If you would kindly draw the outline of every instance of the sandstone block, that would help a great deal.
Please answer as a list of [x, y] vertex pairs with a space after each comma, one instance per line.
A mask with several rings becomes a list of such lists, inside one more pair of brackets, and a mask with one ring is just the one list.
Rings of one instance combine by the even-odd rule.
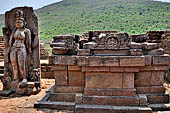
[[144, 56], [123, 56], [118, 58], [120, 58], [120, 66], [145, 66], [145, 60]]
[[41, 72], [41, 78], [43, 78], [54, 79], [54, 72]]
[[63, 102], [74, 102], [75, 100], [75, 93], [51, 93], [50, 96], [50, 101], [54, 101]]
[[69, 80], [69, 86], [84, 86], [85, 82], [84, 77], [84, 73], [83, 73], [80, 71], [70, 71], [68, 72]]
[[169, 65], [169, 55], [163, 55], [161, 56], [153, 56], [153, 65]]
[[85, 56], [87, 57], [83, 56], [78, 56], [77, 59], [77, 64], [80, 66], [119, 66], [119, 57], [117, 56]]
[[67, 71], [54, 71], [55, 83], [56, 86], [67, 86], [68, 84], [68, 80]]
[[76, 62], [76, 57], [74, 56], [59, 56], [55, 55], [50, 57], [49, 58], [49, 62], [50, 64], [61, 65], [75, 65], [77, 61]]
[[134, 88], [134, 73], [124, 73], [123, 76], [123, 88]]
[[79, 49], [77, 53], [77, 55], [82, 56], [87, 56], [91, 55], [90, 50], [91, 49]]
[[88, 88], [122, 88], [122, 78], [123, 74], [121, 73], [106, 73], [100, 72], [102, 73], [96, 72], [97, 73], [91, 72], [87, 72], [85, 76], [85, 87]]
[[164, 80], [164, 71], [154, 71], [156, 72], [152, 72], [151, 81], [151, 86], [163, 86]]
[[149, 104], [168, 104], [169, 102], [169, 95], [167, 94], [156, 94], [154, 95], [147, 95]]
[[142, 49], [142, 44], [140, 43], [131, 42], [130, 47], [132, 49]]
[[145, 55], [145, 64], [146, 66], [150, 66], [152, 63], [152, 56], [150, 55]]
[[130, 72], [128, 73], [133, 72], [139, 72], [139, 68], [137, 67], [110, 67], [110, 72]]
[[110, 70], [110, 68], [108, 67], [101, 67], [97, 66], [99, 67], [93, 66], [94, 67], [89, 67], [85, 66], [87, 67], [83, 66], [82, 68], [82, 72], [109, 72]]
[[53, 71], [54, 70], [59, 71], [63, 71], [67, 69], [67, 66], [65, 65], [55, 65], [51, 67]]
[[84, 91], [84, 87], [82, 86], [55, 86], [54, 88], [54, 92], [57, 93], [83, 93]]
[[[129, 54], [129, 50], [127, 49], [118, 49], [120, 50], [114, 49], [107, 50], [105, 49], [94, 49], [94, 55], [128, 55]], [[104, 48], [104, 47], [103, 46], [103, 48]]]
[[169, 70], [169, 67], [167, 66], [144, 66], [146, 67], [141, 67], [139, 68], [140, 72], [143, 71], [165, 71]]
[[59, 49], [55, 48], [52, 49], [52, 54], [55, 55], [64, 55], [68, 53], [68, 50], [64, 50], [66, 49], [63, 47], [59, 47], [62, 49], [57, 48]]
[[136, 75], [135, 76], [135, 87], [139, 87], [150, 86], [151, 84], [151, 80], [152, 72], [140, 72]]
[[142, 50], [143, 49], [130, 49], [130, 55], [135, 56], [140, 56], [144, 54]]
[[81, 70], [81, 67], [79, 66], [74, 65], [76, 66], [68, 66], [68, 70], [71, 71], [77, 71]]
[[150, 94], [161, 93], [165, 93], [165, 87], [161, 86], [154, 86], [150, 87], [136, 87], [137, 94]]
[[139, 104], [139, 98], [136, 96], [84, 96], [83, 99], [83, 104], [98, 105], [107, 105], [122, 106], [138, 106]]
[[156, 49], [148, 51], [148, 55], [163, 55], [164, 54], [164, 50], [161, 48], [157, 49]]
[[161, 43], [149, 43], [145, 42], [144, 44], [143, 42], [143, 49], [148, 50], [159, 49], [161, 47]]
[[103, 88], [104, 89], [98, 88], [85, 88], [84, 91], [85, 95], [92, 96], [135, 96], [136, 94], [136, 89], [132, 89], [120, 88], [109, 89]]
[[87, 42], [89, 43], [84, 43], [83, 46], [84, 49], [92, 49], [96, 47], [97, 47], [97, 43], [93, 42]]

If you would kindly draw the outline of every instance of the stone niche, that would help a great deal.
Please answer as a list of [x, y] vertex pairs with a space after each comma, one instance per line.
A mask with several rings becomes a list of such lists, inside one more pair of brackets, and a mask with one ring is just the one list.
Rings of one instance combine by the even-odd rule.
[[17, 7], [5, 13], [5, 27], [3, 27], [3, 34], [5, 46], [4, 57], [4, 75], [0, 78], [3, 84], [3, 91], [0, 92], [0, 95], [7, 96], [8, 96], [12, 93], [16, 93], [22, 95], [29, 95], [37, 93], [40, 91], [40, 56], [39, 47], [38, 26], [38, 20], [34, 13], [33, 8], [31, 7]]
[[43, 98], [35, 103], [35, 107], [44, 107], [56, 109], [61, 110], [66, 110], [73, 111], [76, 113], [115, 113], [119, 112], [124, 113], [151, 113], [155, 110], [159, 110], [163, 107], [155, 107], [158, 103], [160, 106], [169, 102], [169, 95], [165, 93], [164, 80], [164, 76], [169, 69], [169, 55], [164, 53], [164, 49], [161, 48], [161, 44], [158, 37], [158, 40], [152, 32], [148, 32], [147, 34], [137, 35], [130, 35], [126, 33], [111, 32], [99, 31], [90, 31], [88, 35], [90, 39], [87, 39], [81, 36], [55, 36], [51, 44], [52, 50], [52, 54], [49, 59], [49, 62], [54, 70], [55, 84], [47, 93]]

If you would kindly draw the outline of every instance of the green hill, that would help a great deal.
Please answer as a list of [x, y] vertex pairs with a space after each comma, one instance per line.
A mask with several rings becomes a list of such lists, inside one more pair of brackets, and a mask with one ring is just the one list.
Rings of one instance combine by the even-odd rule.
[[[64, 0], [64, 1], [46, 6], [35, 11], [39, 19], [39, 29], [41, 40], [46, 40], [57, 34], [80, 34], [89, 30], [116, 30], [122, 32], [127, 32], [131, 34], [135, 34], [144, 33], [149, 30], [170, 30], [170, 3], [159, 2], [150, 0]], [[2, 23], [0, 20], [0, 27]]]

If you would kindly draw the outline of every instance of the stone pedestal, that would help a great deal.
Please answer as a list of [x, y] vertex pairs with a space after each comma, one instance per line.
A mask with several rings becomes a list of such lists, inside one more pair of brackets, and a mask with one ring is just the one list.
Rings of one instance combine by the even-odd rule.
[[[129, 43], [127, 38], [129, 36], [125, 34], [112, 34], [112, 35], [99, 40], [110, 40], [110, 38], [115, 39], [117, 43], [113, 42], [116, 46], [111, 46], [104, 42], [93, 44], [96, 42], [84, 44], [83, 45], [85, 48], [77, 50], [77, 55], [63, 54], [64, 55], [53, 54], [49, 59], [50, 64], [52, 64], [52, 69], [54, 70], [55, 82], [52, 91], [48, 93], [49, 103], [44, 103], [41, 101], [36, 103], [35, 107], [54, 105], [56, 110], [58, 108], [58, 104], [69, 108], [77, 113], [114, 113], [118, 112], [129, 113], [134, 113], [138, 112], [145, 113], [152, 113], [152, 109], [148, 105], [152, 104], [156, 104], [169, 103], [169, 95], [165, 95], [165, 89], [163, 85], [164, 81], [164, 76], [169, 68], [169, 55], [164, 54], [156, 51], [154, 54], [148, 52], [160, 48], [159, 43], [137, 43], [133, 42]], [[135, 50], [133, 49], [140, 49], [140, 52]], [[72, 108], [73, 105], [76, 108]], [[118, 36], [120, 38], [115, 38]]]

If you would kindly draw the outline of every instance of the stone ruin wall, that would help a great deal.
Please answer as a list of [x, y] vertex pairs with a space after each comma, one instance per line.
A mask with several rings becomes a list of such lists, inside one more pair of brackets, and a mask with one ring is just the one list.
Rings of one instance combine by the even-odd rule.
[[[170, 54], [170, 31], [151, 31], [144, 34], [143, 35], [149, 34], [149, 33], [151, 34], [150, 37], [157, 37], [158, 40], [161, 41], [162, 45], [163, 50], [164, 48], [164, 53], [166, 54]], [[100, 34], [102, 33], [104, 34], [113, 33], [117, 33], [117, 31], [95, 31], [93, 34], [93, 31], [89, 31], [88, 33], [85, 33], [81, 36], [77, 36], [80, 37], [81, 37], [79, 41], [80, 45], [82, 45], [84, 43], [89, 41], [89, 39], [90, 41], [92, 36], [96, 37]], [[41, 68], [41, 73], [42, 73], [41, 77], [44, 78], [54, 78], [54, 72], [51, 68], [51, 65], [46, 63], [42, 63]], [[44, 47], [44, 44], [40, 44], [40, 56], [42, 60], [48, 60], [49, 54], [49, 50]], [[0, 60], [3, 60], [4, 54], [4, 39], [1, 35], [0, 37]], [[141, 35], [131, 35], [134, 36], [143, 36]]]

